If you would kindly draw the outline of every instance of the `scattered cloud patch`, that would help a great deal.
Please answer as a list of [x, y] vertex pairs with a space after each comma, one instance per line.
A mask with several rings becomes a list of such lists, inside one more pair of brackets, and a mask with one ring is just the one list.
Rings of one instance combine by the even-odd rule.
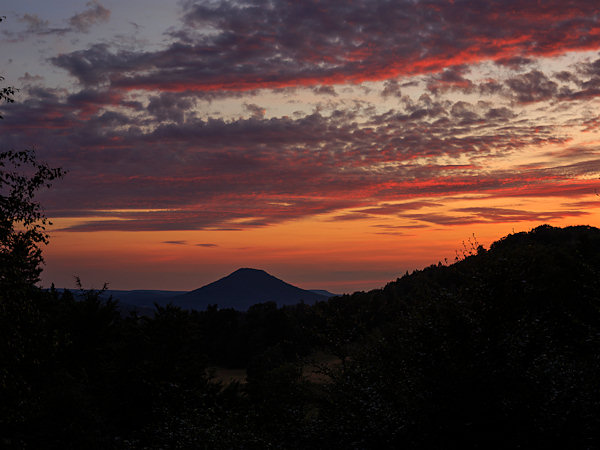
[[97, 23], [107, 22], [110, 18], [111, 12], [96, 0], [93, 0], [86, 3], [87, 9], [80, 13], [74, 15], [68, 19], [69, 24], [74, 30], [85, 33], [89, 32], [90, 28]]

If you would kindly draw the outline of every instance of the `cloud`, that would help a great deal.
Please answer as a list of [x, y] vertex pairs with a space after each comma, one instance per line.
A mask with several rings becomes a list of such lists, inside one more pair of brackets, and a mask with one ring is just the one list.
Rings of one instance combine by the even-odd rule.
[[101, 5], [97, 0], [93, 0], [86, 3], [87, 9], [80, 13], [75, 14], [66, 20], [67, 26], [51, 26], [50, 21], [41, 17], [36, 14], [31, 14], [27, 13], [18, 18], [18, 21], [26, 25], [26, 29], [18, 32], [12, 31], [2, 30], [2, 32], [10, 41], [15, 42], [23, 41], [31, 36], [62, 36], [68, 33], [78, 32], [83, 33], [88, 33], [93, 25], [108, 21], [110, 17], [110, 10]]
[[183, 123], [187, 112], [191, 110], [196, 104], [196, 100], [193, 96], [189, 96], [185, 94], [165, 92], [155, 96], [151, 96], [147, 109], [159, 122], [170, 121], [178, 123]]
[[542, 212], [490, 207], [470, 207], [451, 210], [459, 214], [436, 213], [430, 214], [410, 214], [405, 216], [408, 218], [434, 224], [447, 226], [476, 224], [487, 223], [506, 223], [526, 221], [537, 222], [546, 222], [550, 220], [568, 217], [580, 217], [590, 213], [577, 210], [550, 211]]
[[461, 65], [463, 66], [457, 66], [446, 68], [442, 72], [429, 77], [427, 85], [428, 90], [435, 94], [448, 91], [459, 90], [466, 93], [473, 91], [474, 87], [474, 83], [463, 76], [467, 70], [467, 66]]
[[517, 56], [495, 59], [495, 63], [501, 66], [505, 66], [513, 70], [520, 70], [528, 66], [533, 64], [535, 60], [534, 59], [521, 56], [517, 55]]
[[399, 225], [379, 224], [371, 225], [372, 228], [375, 228], [379, 231], [375, 231], [374, 234], [383, 235], [408, 236], [415, 236], [412, 234], [407, 234], [404, 230], [413, 230], [417, 229], [428, 228], [428, 225], [420, 223], [415, 223], [413, 224]]
[[468, 213], [491, 222], [533, 221], [544, 222], [552, 219], [568, 217], [577, 217], [589, 214], [583, 211], [575, 210], [549, 211], [544, 212], [519, 210], [515, 209], [487, 207], [471, 207], [455, 209], [456, 212]]
[[93, 0], [86, 3], [88, 9], [69, 18], [68, 22], [75, 31], [87, 33], [93, 25], [104, 22], [107, 22], [110, 18], [111, 12], [96, 0]]
[[[538, 212], [497, 208], [444, 211], [447, 197], [488, 200], [510, 197], [557, 197], [573, 201], [592, 194], [600, 165], [593, 140], [582, 153], [566, 129], [571, 126], [595, 132], [598, 118], [576, 106], [600, 93], [600, 63], [593, 58], [556, 73], [539, 68], [538, 57], [600, 48], [600, 30], [595, 9], [589, 2], [447, 1], [335, 1], [271, 2], [243, 0], [235, 2], [185, 2], [180, 26], [170, 29], [162, 48], [148, 50], [130, 49], [104, 42], [49, 58], [79, 81], [78, 91], [46, 88], [31, 82], [24, 100], [7, 110], [0, 149], [39, 146], [42, 158], [70, 170], [69, 176], [42, 199], [50, 216], [79, 218], [69, 231], [133, 230], [243, 230], [327, 213], [340, 221], [413, 219], [420, 226], [567, 217], [573, 209]], [[109, 16], [96, 2], [69, 25], [83, 32]], [[31, 33], [50, 28], [41, 18], [28, 18]], [[513, 163], [525, 152], [535, 158], [525, 167]], [[373, 229], [386, 234], [403, 232], [392, 226]], [[380, 80], [379, 84], [357, 84]]]
[[[444, 97], [401, 98], [395, 109], [380, 111], [368, 106], [277, 117], [262, 116], [259, 105], [246, 102], [245, 109], [252, 117], [220, 118], [195, 116], [196, 97], [190, 92], [160, 92], [155, 95], [137, 96], [126, 91], [104, 87], [86, 87], [75, 93], [33, 85], [27, 89], [26, 100], [12, 105], [3, 122], [3, 148], [25, 148], [34, 144], [41, 150], [40, 157], [69, 170], [69, 175], [42, 199], [50, 217], [80, 217], [70, 231], [242, 229], [269, 225], [321, 214], [337, 214], [336, 220], [372, 219], [382, 216], [406, 216], [412, 209], [440, 208], [440, 197], [476, 194], [491, 198], [507, 196], [561, 196], [573, 198], [593, 193], [594, 183], [577, 179], [600, 173], [600, 162], [594, 159], [597, 149], [590, 145], [585, 157], [576, 151], [545, 152], [546, 161], [531, 167], [489, 169], [487, 163], [530, 148], [540, 148], [549, 144], [568, 146], [569, 137], [553, 128], [522, 116], [513, 107], [487, 102], [454, 101]], [[446, 220], [472, 220], [472, 214], [463, 213]]]
[[314, 87], [313, 90], [314, 93], [319, 95], [334, 96], [334, 97], [338, 95], [333, 86], [317, 86], [319, 87]]
[[548, 79], [545, 74], [537, 70], [533, 70], [527, 73], [510, 79], [506, 81], [507, 86], [510, 88], [514, 96], [515, 100], [521, 103], [529, 103], [537, 101], [547, 100], [555, 97], [558, 91], [558, 84]]
[[243, 106], [244, 108], [251, 116], [252, 117], [256, 119], [262, 119], [265, 115], [266, 111], [265, 108], [263, 108], [255, 104], [244, 103]]
[[[598, 200], [590, 201], [586, 201], [570, 202], [564, 203], [560, 206], [567, 208], [588, 209], [595, 209], [600, 208], [600, 198], [596, 199]], [[598, 193], [595, 194], [598, 195]]]
[[25, 24], [26, 28], [24, 31], [14, 32], [3, 30], [3, 34], [9, 38], [13, 42], [23, 41], [29, 36], [43, 36], [54, 35], [61, 36], [71, 31], [70, 27], [54, 27], [50, 26], [50, 22], [47, 20], [42, 18], [36, 14], [29, 14], [27, 13], [17, 19], [20, 22]]
[[375, 206], [356, 210], [340, 215], [336, 216], [331, 219], [333, 221], [340, 221], [371, 219], [374, 216], [395, 216], [410, 210], [416, 210], [428, 207], [442, 206], [441, 204], [429, 201], [411, 201], [413, 202], [397, 203], [385, 203]]
[[[185, 2], [182, 28], [170, 32], [174, 42], [159, 51], [114, 52], [108, 47], [97, 46], [65, 54], [52, 59], [53, 63], [65, 69], [84, 84], [102, 82], [126, 89], [182, 91], [242, 91], [263, 88], [280, 88], [290, 86], [322, 86], [390, 79], [399, 76], [442, 73], [438, 81], [448, 86], [469, 83], [466, 79], [458, 77], [454, 68], [483, 61], [495, 61], [522, 65], [537, 56], [552, 56], [570, 51], [591, 50], [600, 48], [600, 27], [595, 6], [586, 0], [563, 1], [549, 0], [541, 4], [511, 0], [504, 2], [488, 0], [479, 2], [432, 0], [425, 4], [408, 0], [395, 2], [364, 0], [346, 2], [309, 0], [300, 3], [287, 1], [264, 3], [251, 0], [236, 2]], [[514, 87], [522, 92], [548, 90], [548, 83], [540, 85], [540, 80], [524, 79]], [[99, 4], [95, 4], [83, 17], [101, 17]], [[81, 22], [89, 25], [91, 19]]]
[[389, 79], [384, 82], [384, 88], [381, 92], [381, 96], [385, 98], [393, 96], [400, 98], [402, 97], [399, 80], [395, 79]]
[[22, 76], [18, 78], [18, 80], [22, 85], [30, 85], [39, 84], [43, 82], [45, 77], [37, 75], [32, 75], [28, 72], [24, 72], [26, 73]]
[[24, 14], [21, 18], [17, 19], [21, 22], [25, 23], [27, 26], [27, 31], [31, 33], [39, 33], [47, 31], [49, 26], [49, 22], [41, 18], [35, 14]]
[[199, 247], [210, 248], [214, 248], [219, 246], [217, 244], [209, 243], [205, 243], [191, 244], [186, 240], [172, 240], [170, 241], [162, 241], [161, 243], [165, 244], [176, 245], [182, 245], [186, 246], [191, 245]]

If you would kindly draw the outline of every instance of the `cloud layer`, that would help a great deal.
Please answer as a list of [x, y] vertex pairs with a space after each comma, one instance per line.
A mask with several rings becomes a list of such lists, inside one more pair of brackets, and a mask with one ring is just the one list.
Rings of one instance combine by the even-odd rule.
[[172, 42], [162, 50], [145, 52], [113, 51], [106, 44], [54, 57], [53, 63], [63, 68], [85, 85], [106, 83], [119, 88], [178, 91], [196, 90], [203, 91], [226, 90], [232, 91], [305, 85], [329, 85], [388, 79], [392, 77], [441, 72], [444, 68], [490, 60], [505, 64], [534, 57], [551, 56], [567, 52], [598, 49], [600, 41], [600, 25], [596, 6], [587, 0], [530, 2], [515, 0], [455, 0], [412, 1], [362, 0], [350, 2], [308, 0], [302, 1], [187, 2], [182, 17], [183, 27], [171, 31]]
[[[599, 132], [600, 59], [592, 52], [600, 50], [600, 11], [590, 1], [365, 1], [256, 1], [184, 2], [179, 25], [171, 28], [161, 49], [141, 50], [103, 41], [48, 58], [49, 62], [72, 77], [76, 87], [49, 87], [31, 75], [25, 88], [28, 95], [5, 112], [2, 148], [37, 147], [42, 157], [69, 170], [67, 179], [43, 199], [51, 216], [80, 218], [70, 231], [237, 229], [266, 226], [309, 216], [332, 213], [333, 220], [392, 218], [416, 226], [547, 220], [585, 215], [581, 210], [559, 206], [554, 210], [533, 211], [527, 208], [487, 206], [503, 199], [562, 197], [574, 200], [593, 194], [600, 169], [600, 146], [593, 140], [581, 140], [579, 134]], [[70, 16], [68, 29], [84, 32], [110, 17], [110, 11], [94, 0], [83, 12]], [[39, 17], [32, 15], [22, 18], [30, 34], [60, 33]], [[476, 198], [477, 206], [448, 208], [446, 200]], [[383, 223], [378, 232], [400, 232]]]

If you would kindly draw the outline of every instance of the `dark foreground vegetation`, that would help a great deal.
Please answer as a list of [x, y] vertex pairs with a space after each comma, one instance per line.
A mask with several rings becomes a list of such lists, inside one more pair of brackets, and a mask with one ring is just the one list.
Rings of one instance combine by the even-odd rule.
[[[97, 292], [87, 292], [77, 301], [71, 293], [45, 292], [32, 286], [4, 286], [0, 294], [0, 445], [9, 448], [151, 448], [180, 449], [195, 448], [599, 448], [600, 414], [600, 230], [589, 227], [554, 228], [543, 225], [530, 232], [511, 235], [449, 266], [437, 265], [408, 274], [379, 290], [334, 298], [311, 306], [277, 308], [273, 303], [260, 304], [243, 313], [230, 310], [184, 311], [174, 307], [158, 308], [154, 318], [119, 315], [117, 304], [100, 300]], [[224, 384], [211, 377], [210, 367], [247, 368], [247, 383]], [[336, 357], [339, 364], [322, 365], [320, 378], [303, 376], [317, 350]]]

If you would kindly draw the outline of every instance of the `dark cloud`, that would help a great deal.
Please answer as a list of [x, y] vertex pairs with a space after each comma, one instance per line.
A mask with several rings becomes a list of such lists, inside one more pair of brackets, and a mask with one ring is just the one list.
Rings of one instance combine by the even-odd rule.
[[259, 106], [255, 104], [252, 104], [244, 103], [244, 108], [251, 116], [252, 117], [256, 119], [262, 119], [265, 115], [266, 111], [265, 108]]
[[475, 87], [474, 83], [463, 76], [467, 70], [467, 66], [454, 66], [456, 67], [451, 67], [444, 70], [440, 73], [429, 77], [427, 84], [427, 88], [436, 95], [444, 92], [458, 90], [462, 92], [469, 93], [473, 91]]
[[428, 226], [423, 224], [419, 224], [417, 223], [415, 224], [399, 225], [395, 225], [379, 224], [371, 225], [371, 227], [388, 230], [414, 229], [423, 228], [427, 228]]
[[108, 44], [102, 43], [97, 43], [87, 49], [65, 54], [50, 58], [50, 61], [59, 67], [65, 69], [78, 79], [83, 85], [105, 85], [109, 83], [111, 77], [118, 77], [120, 73], [125, 73], [129, 71], [145, 71], [151, 66], [151, 56], [130, 51], [120, 51], [117, 53], [112, 53]]
[[329, 220], [335, 222], [340, 221], [346, 221], [363, 220], [371, 218], [372, 217], [368, 214], [355, 212], [351, 212], [349, 213], [341, 214], [333, 217], [333, 218]]
[[191, 244], [186, 240], [172, 240], [170, 241], [162, 241], [161, 243], [165, 244], [176, 245], [182, 245], [186, 246], [190, 245], [207, 248], [214, 248], [219, 246], [217, 244], [209, 243], [205, 243]]
[[583, 99], [596, 97], [600, 96], [600, 58], [590, 63], [584, 64], [579, 67], [579, 74], [582, 78], [579, 82], [581, 90], [572, 94], [577, 99]]
[[489, 108], [485, 114], [485, 119], [495, 121], [504, 122], [516, 117], [517, 114], [513, 111], [506, 107], [502, 107], [498, 108]]
[[533, 70], [527, 73], [507, 80], [506, 85], [510, 88], [515, 100], [521, 103], [528, 103], [551, 99], [557, 95], [558, 89], [558, 84], [552, 81], [543, 73], [537, 70]]
[[553, 158], [564, 160], [571, 160], [584, 158], [597, 157], [600, 155], [600, 149], [596, 148], [585, 147], [579, 146], [572, 146], [560, 150], [547, 153], [547, 155]]
[[569, 70], [564, 70], [554, 74], [554, 78], [555, 78], [562, 82], [569, 82], [578, 83], [579, 81], [578, 77], [573, 73], [568, 71]]
[[366, 208], [356, 211], [359, 213], [364, 213], [374, 215], [396, 215], [409, 210], [416, 210], [428, 207], [442, 206], [441, 204], [429, 201], [411, 201], [413, 202], [397, 203], [395, 204], [385, 203], [374, 207]]
[[[504, 65], [510, 61], [523, 63], [532, 57], [597, 48], [600, 43], [600, 26], [595, 5], [587, 0], [562, 1], [550, 0], [542, 4], [512, 0], [504, 1], [432, 0], [425, 3], [403, 0], [397, 2], [362, 0], [347, 2], [309, 0], [301, 2], [290, 1], [264, 2], [260, 0], [245, 0], [237, 2], [186, 2], [183, 17], [184, 27], [171, 33], [175, 41], [163, 50], [144, 52], [115, 52], [106, 46], [95, 46], [85, 50], [68, 53], [52, 59], [53, 63], [65, 69], [84, 84], [103, 82], [128, 89], [145, 89], [217, 91], [233, 91], [303, 85], [318, 86], [369, 80], [385, 80], [397, 76], [439, 72], [451, 82], [464, 84], [468, 82], [452, 74], [452, 68], [485, 60], [495, 60]], [[536, 93], [548, 88], [538, 84], [541, 80], [522, 80], [525, 86], [516, 85], [525, 97], [529, 83]], [[93, 4], [88, 17], [101, 18], [100, 5]]]
[[196, 105], [196, 99], [192, 96], [176, 93], [165, 92], [155, 96], [151, 96], [147, 109], [159, 122], [168, 121], [172, 121], [180, 124], [184, 122], [185, 114]]
[[402, 97], [399, 80], [395, 79], [389, 79], [384, 82], [384, 88], [380, 94], [385, 98], [392, 96], [400, 98]]
[[429, 223], [437, 225], [443, 225], [447, 226], [458, 225], [474, 224], [486, 222], [483, 219], [472, 216], [458, 216], [441, 213], [432, 213], [430, 214], [411, 214], [404, 216], [411, 219]]
[[535, 211], [536, 212], [504, 208], [482, 207], [465, 208], [455, 209], [454, 211], [471, 214], [491, 222], [533, 221], [542, 222], [558, 218], [571, 217], [576, 217], [589, 214], [586, 212], [575, 210], [566, 210], [545, 212]]
[[[526, 74], [522, 74], [507, 80], [504, 87], [494, 82], [493, 90], [485, 83], [478, 86], [480, 93], [499, 93], [522, 103], [528, 103], [547, 100], [562, 101], [586, 101], [600, 96], [600, 59], [593, 61], [579, 64], [574, 67], [547, 75], [538, 70], [533, 70]], [[557, 80], [559, 84], [549, 78]]]
[[496, 59], [495, 63], [502, 66], [505, 66], [513, 70], [520, 70], [534, 63], [534, 59], [521, 56], [516, 55], [518, 56], [514, 56]]
[[334, 87], [332, 86], [319, 86], [312, 89], [315, 94], [322, 95], [333, 96], [337, 96], [337, 94]]
[[382, 231], [374, 232], [373, 234], [381, 235], [400, 236], [415, 236], [412, 234], [408, 234], [404, 232], [391, 230], [389, 231]]
[[480, 94], [485, 95], [492, 95], [499, 94], [503, 92], [504, 86], [496, 80], [488, 80], [478, 84], [477, 89]]
[[560, 205], [565, 208], [589, 209], [595, 209], [600, 208], [600, 199], [596, 190], [596, 200], [592, 200], [573, 202], [567, 202]]
[[430, 214], [410, 214], [405, 216], [409, 218], [437, 225], [453, 226], [451, 225], [463, 225], [487, 223], [506, 223], [526, 221], [537, 222], [546, 222], [550, 220], [568, 217], [577, 217], [589, 214], [583, 211], [575, 210], [552, 211], [548, 212], [530, 211], [503, 208], [485, 207], [471, 207], [467, 208], [453, 209], [457, 214], [436, 213]]

